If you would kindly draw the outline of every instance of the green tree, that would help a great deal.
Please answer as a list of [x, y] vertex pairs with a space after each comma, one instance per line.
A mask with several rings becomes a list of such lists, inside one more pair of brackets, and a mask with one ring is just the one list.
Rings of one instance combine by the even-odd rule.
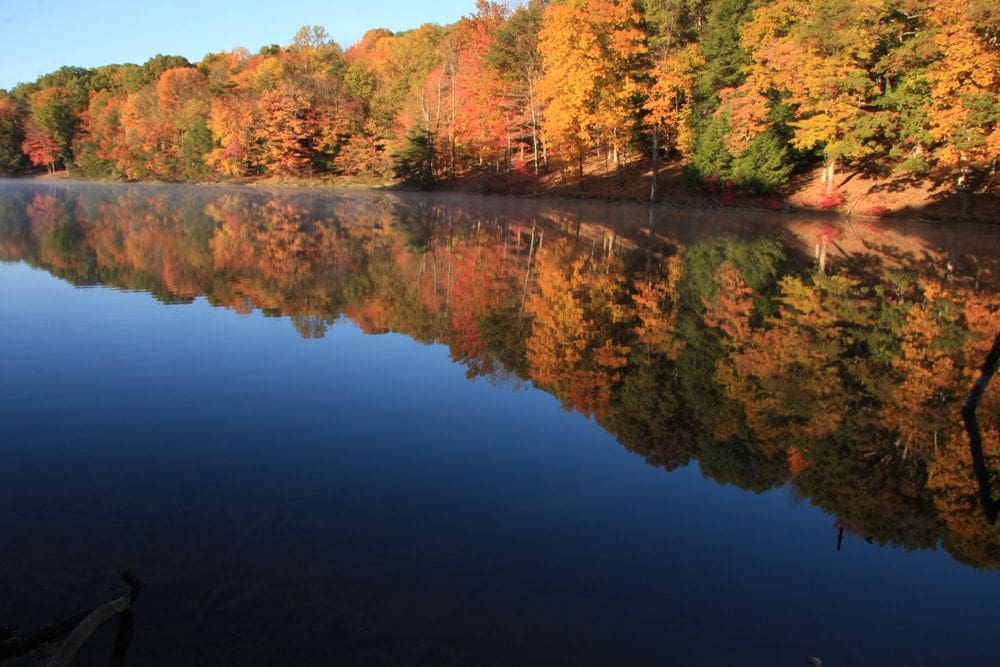
[[705, 10], [708, 3], [703, 0], [639, 0], [638, 4], [642, 12], [645, 24], [649, 34], [649, 46], [654, 58], [659, 58], [678, 46], [696, 40], [700, 29], [706, 20]]
[[408, 135], [402, 148], [393, 156], [395, 162], [394, 169], [395, 175], [409, 185], [425, 188], [432, 187], [436, 180], [436, 154], [434, 137], [429, 131], [413, 132]]
[[752, 140], [748, 148], [731, 161], [730, 176], [738, 188], [762, 194], [769, 192], [785, 184], [794, 168], [791, 152], [786, 139], [782, 138], [775, 129], [769, 128]]
[[21, 148], [24, 137], [22, 120], [14, 101], [9, 95], [4, 92], [0, 91], [0, 174], [14, 174], [22, 168], [24, 158]]
[[75, 109], [72, 91], [61, 87], [49, 87], [32, 94], [30, 98], [31, 120], [53, 146], [56, 160], [68, 165], [72, 164], [72, 143], [79, 119]]
[[707, 124], [696, 136], [691, 155], [691, 168], [695, 175], [701, 178], [713, 178], [721, 180], [728, 180], [731, 175], [731, 169], [733, 157], [726, 147], [725, 139], [732, 133], [728, 120], [728, 114], [723, 113], [714, 115]]
[[534, 0], [518, 8], [510, 18], [498, 28], [486, 60], [488, 66], [511, 84], [517, 102], [526, 113], [521, 114], [529, 119], [533, 154], [534, 171], [538, 174], [540, 142], [539, 132], [540, 112], [537, 85], [542, 75], [542, 65], [538, 42], [543, 20], [544, 3]]
[[749, 61], [748, 55], [740, 41], [740, 29], [749, 16], [750, 0], [714, 0], [711, 4], [701, 35], [701, 46], [705, 64], [696, 78], [693, 89], [694, 101], [693, 121], [697, 131], [705, 127], [719, 103], [719, 90], [726, 88], [734, 88], [740, 85], [745, 77], [744, 68]]

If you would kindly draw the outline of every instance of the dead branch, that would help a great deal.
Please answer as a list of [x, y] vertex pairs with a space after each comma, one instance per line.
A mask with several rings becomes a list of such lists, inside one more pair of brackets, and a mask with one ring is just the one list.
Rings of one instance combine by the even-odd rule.
[[1000, 502], [993, 497], [990, 482], [990, 473], [987, 467], [982, 447], [982, 440], [976, 415], [977, 409], [986, 390], [1000, 363], [1000, 334], [998, 334], [982, 368], [980, 375], [962, 406], [961, 413], [969, 438], [973, 466], [979, 487], [980, 502], [987, 519], [992, 524], [996, 523]]

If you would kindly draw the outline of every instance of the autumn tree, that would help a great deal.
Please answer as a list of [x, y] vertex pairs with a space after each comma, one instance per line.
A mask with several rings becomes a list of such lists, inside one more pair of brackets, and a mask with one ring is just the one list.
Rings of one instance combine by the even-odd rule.
[[1000, 151], [1000, 52], [996, 45], [997, 34], [993, 31], [992, 40], [974, 20], [965, 3], [946, 1], [934, 4], [927, 12], [936, 58], [926, 74], [930, 87], [930, 93], [926, 108], [931, 136], [937, 145], [936, 156], [940, 165], [953, 171], [956, 186], [963, 196], [963, 215], [967, 212], [969, 190], [989, 171], [995, 169]]
[[684, 154], [689, 153], [691, 141], [690, 133], [694, 78], [697, 70], [704, 62], [697, 44], [691, 43], [667, 52], [655, 65], [652, 72], [652, 82], [644, 109], [648, 112], [647, 121], [653, 132], [653, 179], [651, 199], [656, 197], [660, 145], [665, 146], [667, 150], [675, 149]]
[[207, 78], [197, 69], [188, 67], [166, 69], [161, 75], [156, 86], [158, 108], [169, 135], [169, 150], [172, 161], [170, 176], [192, 180], [205, 175], [204, 156], [211, 147], [211, 138], [207, 123], [210, 104]]
[[216, 97], [212, 99], [207, 125], [212, 135], [215, 146], [205, 157], [207, 164], [224, 176], [245, 176], [257, 162], [257, 148], [254, 143], [255, 132], [259, 122], [254, 105], [242, 95], [231, 95], [224, 97]]
[[380, 135], [378, 127], [370, 120], [363, 129], [354, 131], [341, 146], [334, 161], [334, 168], [340, 173], [355, 176], [363, 176], [369, 178], [376, 178], [386, 174], [392, 165], [392, 160], [386, 149], [385, 138]]
[[547, 144], [561, 153], [563, 159], [577, 164], [582, 188], [583, 166], [586, 151], [597, 144], [610, 147], [620, 174], [622, 152], [629, 140], [636, 119], [637, 103], [641, 94], [641, 76], [648, 54], [644, 32], [639, 28], [641, 17], [630, 0], [571, 0], [550, 5], [545, 11], [543, 26], [539, 34], [539, 47], [545, 72], [537, 87], [546, 107], [542, 130]]
[[749, 53], [753, 64], [751, 79], [759, 93], [775, 90], [787, 94], [787, 102], [795, 107], [795, 118], [790, 124], [794, 129], [792, 145], [804, 150], [816, 148], [822, 151], [825, 161], [823, 177], [828, 193], [833, 190], [838, 161], [860, 159], [876, 151], [871, 142], [871, 127], [867, 122], [868, 110], [880, 92], [870, 74], [881, 43], [880, 31], [887, 9], [880, 0], [866, 0], [860, 3], [840, 0], [818, 3], [801, 3], [790, 0], [779, 0], [755, 9], [750, 20], [742, 29], [742, 44]]
[[49, 87], [40, 90], [30, 96], [30, 121], [25, 128], [24, 151], [35, 165], [45, 165], [52, 171], [59, 161], [65, 165], [71, 163], [72, 159], [71, 145], [78, 120], [73, 104], [72, 94], [69, 89], [57, 87]]
[[439, 116], [444, 110], [444, 97], [438, 98], [437, 89], [426, 85], [428, 74], [440, 64], [439, 46], [445, 35], [445, 30], [438, 26], [426, 24], [416, 29], [396, 35], [384, 30], [369, 31], [359, 44], [349, 50], [346, 56], [349, 63], [365, 61], [374, 80], [370, 106], [371, 117], [379, 127], [399, 140], [412, 130], [432, 132]]
[[452, 30], [450, 37], [456, 42], [457, 52], [452, 63], [451, 99], [453, 128], [452, 133], [452, 150], [459, 146], [471, 154], [480, 165], [492, 160], [509, 150], [513, 123], [505, 103], [507, 97], [506, 80], [493, 69], [487, 66], [487, 58], [493, 45], [495, 33], [506, 17], [503, 7], [480, 0], [475, 16], [461, 20]]
[[55, 170], [55, 166], [60, 157], [60, 145], [53, 139], [51, 134], [32, 120], [28, 120], [24, 130], [24, 137], [21, 146], [23, 152], [35, 166], [45, 166], [50, 174]]
[[529, 120], [533, 168], [535, 173], [539, 173], [540, 149], [540, 118], [541, 112], [538, 91], [538, 83], [542, 75], [542, 64], [538, 43], [544, 7], [542, 2], [535, 0], [517, 8], [507, 21], [497, 28], [486, 62], [493, 72], [508, 82], [507, 94], [512, 96], [521, 110], [519, 115]]
[[310, 166], [315, 150], [315, 140], [319, 132], [311, 101], [303, 91], [286, 84], [264, 93], [257, 105], [260, 120], [252, 139], [260, 148], [262, 166], [272, 174], [301, 174]]
[[99, 177], [104, 176], [126, 177], [129, 171], [131, 158], [124, 141], [124, 129], [121, 123], [121, 108], [128, 95], [124, 93], [116, 93], [109, 90], [100, 90], [92, 95], [87, 109], [82, 118], [83, 133], [77, 139], [75, 146], [77, 168], [86, 175]]

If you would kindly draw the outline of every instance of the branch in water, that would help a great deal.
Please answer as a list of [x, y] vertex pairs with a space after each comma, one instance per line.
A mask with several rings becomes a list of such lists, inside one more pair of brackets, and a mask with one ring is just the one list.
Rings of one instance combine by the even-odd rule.
[[973, 466], [979, 487], [980, 502], [988, 521], [992, 524], [996, 522], [1000, 503], [993, 498], [990, 483], [990, 474], [986, 464], [982, 446], [982, 440], [976, 415], [976, 411], [987, 388], [1000, 363], [1000, 334], [998, 334], [983, 366], [979, 377], [962, 406], [961, 413], [969, 438]]
[[78, 651], [101, 624], [117, 616], [121, 619], [111, 663], [115, 667], [122, 667], [134, 627], [133, 605], [144, 583], [130, 572], [124, 572], [122, 578], [130, 588], [129, 594], [113, 600], [98, 607], [81, 612], [28, 635], [13, 633], [10, 638], [0, 637], [0, 662], [29, 655], [34, 652], [41, 651], [61, 637], [68, 634], [55, 651], [51, 660], [47, 663], [49, 667], [66, 667], [72, 663]]

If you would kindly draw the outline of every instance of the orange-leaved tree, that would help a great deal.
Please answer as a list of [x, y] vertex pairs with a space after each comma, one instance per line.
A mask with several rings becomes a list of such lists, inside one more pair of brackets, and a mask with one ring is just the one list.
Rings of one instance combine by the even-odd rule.
[[880, 91], [872, 77], [873, 62], [878, 57], [881, 44], [880, 27], [889, 12], [889, 6], [880, 0], [829, 0], [807, 3], [796, 0], [777, 0], [756, 9], [742, 31], [742, 43], [751, 56], [750, 80], [760, 94], [774, 91], [786, 96], [786, 102], [795, 108], [793, 145], [804, 150], [821, 148], [826, 164], [822, 177], [830, 193], [834, 187], [834, 175], [839, 161], [863, 158], [875, 150], [867, 135], [871, 104]]
[[569, 0], [563, 3], [552, 4], [545, 10], [543, 26], [539, 34], [539, 50], [542, 58], [544, 73], [538, 85], [538, 93], [546, 105], [542, 128], [545, 141], [568, 162], [576, 162], [582, 185], [585, 151], [594, 146], [610, 148], [621, 176], [622, 153], [629, 141], [641, 105], [642, 77], [647, 65], [648, 51], [645, 34], [640, 27], [641, 17], [632, 0]]
[[956, 185], [963, 195], [963, 214], [967, 208], [967, 197], [973, 177], [985, 175], [994, 169], [1000, 156], [1000, 50], [996, 45], [996, 33], [991, 37], [971, 17], [966, 4], [950, 0], [942, 0], [929, 7], [927, 18], [934, 35], [933, 40], [936, 58], [925, 75], [931, 86], [930, 97], [925, 108], [930, 125], [930, 132], [937, 144], [936, 155], [941, 166], [954, 171]]

